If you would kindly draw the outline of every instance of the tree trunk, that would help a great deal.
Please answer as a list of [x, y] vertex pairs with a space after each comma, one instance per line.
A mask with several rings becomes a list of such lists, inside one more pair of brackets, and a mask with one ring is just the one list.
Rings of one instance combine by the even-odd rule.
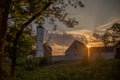
[[12, 60], [11, 65], [11, 76], [14, 76], [15, 71], [16, 59], [17, 47], [17, 45], [14, 45], [13, 48], [12, 57], [11, 62]]
[[11, 2], [11, 0], [0, 0], [0, 77], [2, 73], [2, 56], [3, 52], [4, 48], [3, 50], [4, 44], [4, 39], [6, 34], [7, 28], [7, 23], [9, 11], [10, 6]]
[[12, 53], [11, 62], [12, 60], [11, 65], [11, 76], [14, 76], [16, 63], [17, 56], [16, 58], [17, 50], [18, 41], [22, 33], [21, 31], [18, 31], [14, 40], [12, 49]]

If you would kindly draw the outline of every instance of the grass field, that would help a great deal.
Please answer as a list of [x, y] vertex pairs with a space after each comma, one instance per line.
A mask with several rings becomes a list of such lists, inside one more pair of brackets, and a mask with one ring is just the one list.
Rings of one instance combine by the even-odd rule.
[[[32, 62], [32, 66], [30, 63], [26, 64], [21, 64], [17, 65], [16, 69], [16, 73], [14, 78], [10, 80], [13, 80], [120, 80], [120, 60], [98, 60], [94, 62], [92, 62], [89, 64], [87, 64], [83, 62], [79, 61], [68, 61], [58, 62], [42, 66], [40, 66], [36, 65], [36, 62]], [[9, 80], [11, 79], [9, 78], [8, 80]], [[6, 80], [5, 78], [4, 80]]]

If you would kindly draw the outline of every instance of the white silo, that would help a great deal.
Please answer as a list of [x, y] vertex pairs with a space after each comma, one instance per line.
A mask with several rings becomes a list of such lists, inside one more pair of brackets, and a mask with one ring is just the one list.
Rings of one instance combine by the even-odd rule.
[[39, 26], [38, 24], [37, 31], [37, 43], [36, 41], [37, 44], [36, 49], [37, 49], [36, 53], [36, 57], [43, 57], [44, 55], [43, 43], [44, 41], [44, 29], [41, 24]]

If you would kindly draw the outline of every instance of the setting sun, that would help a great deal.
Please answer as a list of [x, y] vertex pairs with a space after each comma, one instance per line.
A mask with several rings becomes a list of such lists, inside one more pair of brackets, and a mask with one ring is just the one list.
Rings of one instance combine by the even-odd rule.
[[88, 48], [92, 47], [88, 44], [87, 47]]

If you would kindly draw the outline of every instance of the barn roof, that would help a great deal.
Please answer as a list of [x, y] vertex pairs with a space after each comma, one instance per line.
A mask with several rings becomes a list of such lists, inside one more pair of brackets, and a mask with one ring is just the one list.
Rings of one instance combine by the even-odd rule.
[[81, 45], [86, 47], [84, 43], [83, 43], [78, 40], [74, 40], [72, 44], [70, 45], [68, 49], [74, 45], [75, 44], [79, 44], [81, 47]]
[[75, 44], [76, 43], [77, 43], [86, 47], [84, 43], [79, 41], [80, 40], [74, 40], [74, 41], [71, 45]]

